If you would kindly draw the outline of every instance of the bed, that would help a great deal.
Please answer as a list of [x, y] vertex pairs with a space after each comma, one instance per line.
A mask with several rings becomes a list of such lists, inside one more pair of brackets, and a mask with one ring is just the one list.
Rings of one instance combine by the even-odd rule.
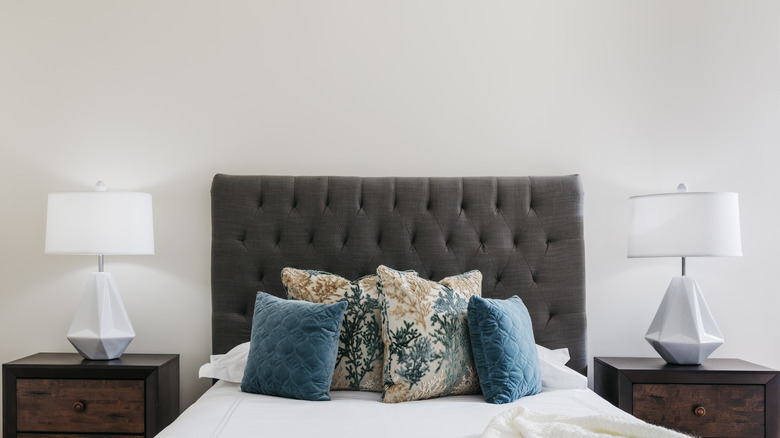
[[[217, 174], [212, 182], [212, 361], [201, 369], [211, 371], [221, 366], [238, 376], [233, 378], [206, 372], [204, 377], [223, 377], [159, 436], [166, 438], [191, 437], [296, 436], [381, 437], [431, 436], [461, 437], [508, 436], [485, 429], [504, 416], [504, 429], [513, 420], [505, 415], [525, 409], [534, 414], [633, 420], [585, 387], [587, 366], [585, 296], [585, 260], [583, 234], [583, 192], [580, 176], [440, 178], [247, 176]], [[481, 297], [500, 301], [518, 295], [527, 310], [545, 382], [539, 393], [501, 404], [488, 403], [481, 393], [435, 397], [397, 403], [381, 403], [385, 393], [357, 390], [330, 390], [329, 401], [312, 401], [241, 392], [241, 382], [252, 337], [260, 291], [272, 297], [287, 298], [288, 291], [280, 273], [290, 267], [331, 274], [353, 280], [375, 275], [386, 266], [402, 277], [411, 272], [415, 281], [436, 281], [469, 272], [481, 273]], [[390, 369], [385, 367], [385, 386]]]

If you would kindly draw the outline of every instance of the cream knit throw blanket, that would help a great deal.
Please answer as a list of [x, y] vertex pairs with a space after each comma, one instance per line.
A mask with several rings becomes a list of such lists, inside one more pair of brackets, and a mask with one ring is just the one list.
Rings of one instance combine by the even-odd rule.
[[607, 416], [603, 415], [581, 416], [570, 416], [558, 414], [546, 414], [520, 407], [497, 415], [487, 427], [483, 434], [483, 438], [613, 438], [617, 437], [634, 438], [690, 438], [689, 436], [661, 427], [647, 423], [632, 417]]

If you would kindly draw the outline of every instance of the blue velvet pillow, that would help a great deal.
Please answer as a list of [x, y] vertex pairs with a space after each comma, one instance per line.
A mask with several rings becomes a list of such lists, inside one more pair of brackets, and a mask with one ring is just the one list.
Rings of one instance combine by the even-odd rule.
[[308, 400], [330, 400], [329, 389], [336, 362], [340, 330], [347, 303], [341, 302], [332, 304], [312, 303], [301, 301], [286, 300], [258, 291], [256, 301], [247, 363], [240, 389], [245, 392]]
[[482, 391], [486, 401], [495, 404], [509, 403], [523, 396], [537, 394], [541, 389], [541, 374], [530, 316], [521, 299], [515, 296], [505, 300], [487, 299], [472, 295], [468, 305], [468, 323], [474, 359]]

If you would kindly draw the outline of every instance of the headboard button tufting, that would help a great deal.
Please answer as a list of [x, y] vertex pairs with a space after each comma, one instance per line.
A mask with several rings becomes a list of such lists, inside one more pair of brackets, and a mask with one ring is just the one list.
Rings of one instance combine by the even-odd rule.
[[[251, 176], [215, 175], [212, 187], [212, 324], [213, 354], [221, 354], [247, 339], [251, 329], [252, 306], [259, 284], [269, 293], [281, 297], [286, 295], [279, 276], [283, 266], [323, 270], [354, 279], [373, 273], [380, 263], [398, 270], [416, 270], [421, 277], [436, 280], [477, 268], [483, 273], [483, 297], [506, 298], [517, 293], [532, 309], [537, 338], [570, 348], [572, 368], [583, 371], [587, 364], [586, 339], [582, 186], [579, 177], [444, 177], [432, 178]], [[553, 324], [547, 324], [544, 308], [555, 307], [560, 313]], [[535, 275], [544, 262], [544, 277]]]

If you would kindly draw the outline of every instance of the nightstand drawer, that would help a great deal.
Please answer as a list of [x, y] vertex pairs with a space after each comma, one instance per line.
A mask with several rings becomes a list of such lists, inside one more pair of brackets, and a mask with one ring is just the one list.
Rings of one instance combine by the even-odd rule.
[[706, 385], [684, 384], [653, 384], [635, 383], [633, 387], [633, 414], [639, 418], [652, 423], [686, 432], [707, 436], [734, 437], [746, 438], [751, 437], [765, 437], [765, 406], [764, 385]]
[[41, 379], [16, 379], [17, 403], [17, 431], [22, 432], [78, 432], [101, 433], [144, 434], [144, 380]]

